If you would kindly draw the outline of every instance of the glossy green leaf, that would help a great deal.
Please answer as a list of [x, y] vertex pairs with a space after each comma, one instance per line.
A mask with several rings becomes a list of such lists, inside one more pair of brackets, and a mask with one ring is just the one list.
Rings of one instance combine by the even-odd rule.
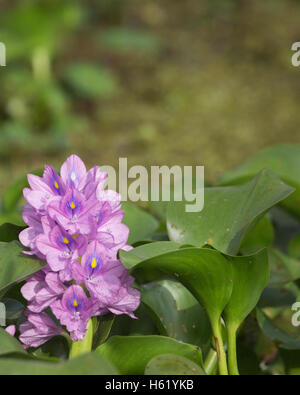
[[247, 183], [236, 186], [205, 188], [204, 204], [204, 208], [201, 212], [195, 213], [185, 212], [185, 202], [171, 202], [168, 207], [167, 218], [167, 225], [170, 239], [177, 242], [201, 246], [205, 244], [209, 244], [220, 251], [232, 255], [236, 255], [247, 232], [250, 228], [251, 224], [259, 220], [266, 211], [292, 193], [294, 189], [288, 185], [284, 184], [278, 177], [268, 170], [263, 170]]
[[24, 349], [20, 343], [16, 338], [12, 336], [8, 333], [2, 328], [0, 328], [0, 356], [13, 353], [25, 353]]
[[256, 306], [262, 293], [268, 282], [269, 278], [269, 268], [267, 250], [265, 249], [254, 255], [239, 257], [227, 257], [231, 261], [232, 269], [233, 287], [231, 297], [229, 302], [225, 308], [224, 313], [225, 320], [228, 325], [232, 325], [237, 329], [248, 315]]
[[229, 261], [231, 261], [233, 280], [233, 287], [230, 300], [225, 309], [224, 316], [227, 330], [228, 348], [228, 359], [229, 371], [231, 375], [235, 375], [239, 374], [237, 359], [236, 342], [236, 334], [238, 329], [247, 316], [256, 306], [263, 290], [267, 284], [269, 277], [269, 268], [267, 250], [265, 249], [252, 256], [234, 257], [227, 256]]
[[170, 354], [163, 354], [155, 357], [149, 361], [145, 369], [145, 375], [205, 375], [205, 373], [201, 367], [187, 358], [178, 355]]
[[129, 245], [136, 242], [142, 240], [149, 238], [154, 234], [159, 225], [158, 221], [151, 215], [145, 211], [127, 202], [122, 202], [122, 208], [125, 212], [123, 222], [129, 227], [130, 231], [128, 242]]
[[218, 322], [221, 315], [230, 298], [232, 290], [232, 281], [231, 264], [221, 253], [213, 249], [201, 248], [184, 248], [159, 255], [141, 262], [132, 267], [133, 275], [140, 281], [146, 282], [160, 279], [167, 276], [172, 278], [182, 283], [194, 296], [206, 310], [210, 318], [212, 324]]
[[182, 245], [178, 243], [169, 241], [164, 241], [160, 242], [155, 242], [144, 244], [133, 249], [129, 251], [125, 251], [121, 250], [120, 253], [120, 257], [124, 265], [129, 269], [142, 261], [146, 259], [151, 258], [169, 251], [173, 251], [180, 248]]
[[0, 374], [13, 375], [114, 375], [118, 374], [117, 369], [107, 360], [97, 353], [87, 353], [89, 354], [84, 354], [66, 362], [56, 363], [48, 363], [40, 361], [23, 360], [19, 359], [5, 358], [0, 358]]
[[299, 204], [300, 196], [300, 181], [299, 177], [300, 159], [300, 145], [283, 144], [266, 148], [260, 151], [255, 154], [239, 167], [222, 175], [221, 179], [222, 185], [227, 185], [238, 184], [247, 181], [263, 168], [268, 168], [274, 172], [286, 183], [296, 188], [296, 192], [284, 201], [282, 205], [287, 208], [292, 212], [300, 216], [300, 208]]
[[113, 363], [117, 367], [121, 374], [143, 374], [146, 366], [151, 359], [156, 356], [162, 354], [173, 354], [185, 357], [197, 364], [202, 365], [202, 356], [199, 347], [177, 341], [168, 337], [158, 336], [113, 336], [108, 339], [108, 341], [97, 348], [96, 352]]
[[272, 321], [264, 312], [257, 308], [257, 320], [260, 327], [264, 334], [270, 339], [279, 344], [281, 348], [292, 350], [300, 350], [300, 338], [295, 338], [290, 335], [277, 327]]
[[142, 302], [147, 306], [153, 317], [161, 334], [184, 342], [201, 346], [202, 348], [206, 346], [212, 336], [210, 324], [206, 313], [193, 296], [182, 284], [169, 280], [165, 280], [147, 284], [142, 287]]
[[46, 263], [30, 256], [26, 255], [22, 253], [23, 249], [19, 242], [15, 241], [9, 242], [11, 243], [0, 242], [0, 292], [16, 282], [24, 279], [28, 276], [36, 272], [42, 268]]

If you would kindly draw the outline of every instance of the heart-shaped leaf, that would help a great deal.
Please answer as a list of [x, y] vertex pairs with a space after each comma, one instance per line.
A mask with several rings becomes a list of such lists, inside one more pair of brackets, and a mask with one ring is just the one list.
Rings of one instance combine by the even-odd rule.
[[202, 366], [202, 356], [199, 347], [177, 341], [168, 337], [158, 336], [113, 336], [108, 339], [108, 341], [97, 348], [96, 352], [113, 363], [117, 367], [121, 374], [143, 374], [146, 366], [152, 358], [161, 354], [173, 354], [182, 356], [194, 362], [200, 366]]
[[229, 370], [231, 374], [238, 374], [238, 369], [236, 347], [236, 333], [238, 328], [251, 311], [254, 309], [258, 302], [263, 290], [267, 284], [269, 277], [269, 270], [267, 250], [265, 249], [252, 256], [234, 257], [227, 256], [229, 261], [231, 261], [233, 281], [233, 287], [231, 297], [229, 302], [225, 308], [224, 315], [227, 329]]
[[210, 340], [211, 336], [211, 327], [206, 313], [193, 296], [182, 284], [169, 280], [165, 280], [147, 284], [142, 287], [142, 301], [149, 309], [154, 319], [161, 334], [184, 342], [201, 346], [203, 350]]
[[247, 181], [263, 168], [268, 168], [274, 172], [284, 181], [288, 184], [296, 188], [296, 192], [284, 201], [282, 205], [298, 216], [300, 216], [300, 208], [299, 204], [300, 194], [300, 181], [299, 177], [300, 159], [300, 145], [296, 145], [284, 144], [285, 145], [280, 145], [269, 147], [258, 152], [237, 168], [222, 175], [221, 179], [222, 185], [229, 185], [238, 184]]
[[13, 375], [114, 375], [118, 374], [117, 369], [107, 360], [97, 353], [88, 353], [68, 361], [59, 363], [48, 363], [40, 361], [35, 361], [10, 358], [0, 358], [0, 374]]
[[122, 202], [122, 208], [125, 212], [123, 222], [129, 227], [130, 231], [129, 239], [128, 240], [128, 244], [132, 244], [138, 241], [146, 239], [151, 237], [159, 226], [159, 222], [151, 215], [145, 211], [127, 202]]
[[40, 270], [46, 263], [37, 259], [22, 253], [23, 247], [16, 241], [9, 242], [11, 243], [0, 242], [0, 291], [2, 291], [8, 287], [16, 282], [24, 279], [28, 276]]
[[221, 331], [220, 318], [223, 311], [230, 298], [232, 289], [231, 264], [221, 253], [215, 250], [207, 248], [181, 248], [181, 249], [162, 254], [143, 261], [132, 267], [133, 275], [141, 282], [148, 282], [166, 277], [170, 277], [180, 282], [189, 290], [205, 309], [209, 317], [218, 350], [219, 360], [219, 370], [221, 374], [227, 374], [226, 360]]
[[194, 296], [206, 310], [210, 318], [212, 325], [217, 325], [221, 315], [230, 298], [232, 290], [232, 281], [231, 264], [221, 253], [215, 250], [206, 248], [184, 248], [159, 255], [145, 260], [137, 264], [131, 268], [135, 277], [142, 282], [147, 282], [157, 280], [167, 276], [172, 278], [182, 283]]
[[231, 262], [232, 267], [233, 287], [230, 300], [224, 311], [225, 320], [227, 325], [233, 326], [237, 329], [248, 315], [256, 306], [262, 293], [268, 282], [269, 278], [269, 267], [267, 250], [265, 249], [252, 256], [228, 257]]
[[177, 242], [201, 246], [205, 244], [209, 244], [220, 251], [232, 255], [237, 254], [244, 237], [252, 223], [256, 221], [270, 208], [285, 198], [293, 192], [293, 188], [285, 184], [275, 175], [267, 170], [263, 170], [247, 183], [236, 186], [209, 188], [205, 188], [204, 205], [204, 209], [199, 213], [191, 213], [185, 211], [185, 202], [171, 202], [168, 207], [167, 220], [167, 225], [170, 239]]
[[145, 375], [205, 375], [205, 373], [201, 367], [187, 358], [178, 355], [170, 354], [163, 354], [157, 356], [150, 360], [145, 369]]

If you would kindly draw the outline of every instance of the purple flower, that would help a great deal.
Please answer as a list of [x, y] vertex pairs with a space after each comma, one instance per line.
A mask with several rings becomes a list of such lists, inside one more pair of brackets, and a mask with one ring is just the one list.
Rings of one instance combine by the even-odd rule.
[[52, 270], [56, 272], [66, 270], [64, 271], [70, 272], [70, 266], [71, 262], [79, 257], [84, 251], [86, 249], [87, 241], [86, 237], [82, 235], [79, 235], [75, 238], [61, 227], [60, 225], [55, 225], [48, 233], [40, 234], [36, 239], [36, 246], [39, 251], [45, 256], [49, 266]]
[[53, 337], [64, 333], [62, 329], [57, 326], [49, 316], [45, 313], [36, 314], [29, 313], [27, 316], [27, 321], [21, 324], [19, 328], [21, 334], [19, 337], [25, 348], [32, 347], [38, 347]]
[[102, 172], [97, 165], [88, 171], [80, 158], [72, 154], [63, 164], [59, 175], [52, 166], [46, 166], [42, 177], [28, 175], [29, 188], [24, 188], [24, 196], [28, 203], [23, 209], [23, 218], [28, 227], [20, 233], [19, 238], [22, 244], [30, 249], [23, 253], [36, 255], [48, 263], [43, 269], [28, 278], [21, 291], [28, 304], [26, 314], [28, 321], [20, 326], [21, 334], [20, 339], [27, 347], [31, 346], [36, 347], [62, 331], [48, 316], [45, 312], [49, 307], [60, 322], [67, 330], [74, 341], [84, 339], [87, 323], [91, 317], [110, 312], [117, 314], [127, 314], [134, 318], [133, 311], [138, 307], [140, 300], [140, 293], [132, 287], [133, 279], [122, 264], [117, 258], [118, 251], [122, 249], [127, 250], [131, 248], [127, 243], [129, 232], [128, 227], [122, 223], [124, 213], [121, 209], [121, 196], [113, 191], [104, 189], [108, 173]]
[[83, 339], [85, 334], [86, 330], [87, 323], [89, 319], [97, 310], [96, 305], [97, 301], [87, 297], [84, 291], [81, 286], [77, 285], [71, 285], [63, 295], [62, 299], [56, 301], [51, 304], [51, 308], [54, 315], [59, 319], [61, 324], [65, 326], [70, 333], [72, 340], [78, 341]]
[[63, 198], [54, 198], [48, 207], [48, 212], [51, 218], [60, 224], [64, 229], [73, 233], [89, 234], [91, 230], [91, 224], [90, 217], [96, 215], [100, 207], [100, 202], [93, 196], [88, 200], [86, 200], [84, 195], [76, 189], [70, 189]]
[[60, 172], [63, 180], [66, 185], [71, 188], [76, 188], [80, 191], [85, 185], [85, 181], [87, 174], [86, 168], [83, 162], [79, 157], [75, 155], [71, 155], [64, 163], [61, 168]]
[[46, 309], [53, 302], [59, 298], [65, 291], [66, 287], [61, 281], [59, 277], [58, 273], [50, 272], [44, 271], [46, 270], [41, 270], [30, 278], [23, 286], [21, 289], [21, 292], [24, 298], [29, 302], [28, 307], [30, 311], [35, 313], [39, 313]]

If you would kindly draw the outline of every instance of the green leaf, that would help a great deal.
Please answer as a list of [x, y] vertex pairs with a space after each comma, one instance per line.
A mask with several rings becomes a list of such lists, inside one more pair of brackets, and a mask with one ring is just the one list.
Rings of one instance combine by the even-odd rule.
[[177, 341], [173, 339], [161, 336], [113, 336], [108, 339], [108, 341], [97, 348], [96, 352], [113, 363], [119, 370], [121, 374], [143, 374], [147, 363], [154, 357], [161, 354], [173, 354], [185, 357], [201, 366], [202, 364], [202, 357], [200, 349], [197, 347], [192, 345]]
[[141, 209], [127, 202], [122, 202], [122, 208], [125, 212], [123, 222], [129, 227], [130, 233], [128, 241], [128, 244], [132, 244], [138, 241], [146, 239], [151, 237], [157, 229], [159, 225], [158, 221], [152, 216], [148, 213]]
[[267, 337], [280, 345], [280, 348], [291, 350], [300, 350], [300, 338], [295, 338], [290, 335], [277, 327], [265, 313], [258, 308], [256, 314], [258, 323], [260, 327], [263, 332]]
[[163, 354], [157, 356], [150, 360], [145, 369], [145, 375], [205, 375], [205, 373], [201, 367], [190, 360], [184, 357], [178, 355], [170, 354]]
[[177, 242], [201, 246], [205, 244], [209, 244], [220, 251], [235, 256], [238, 252], [244, 237], [253, 222], [258, 221], [266, 212], [270, 208], [285, 198], [293, 192], [293, 188], [283, 183], [278, 177], [268, 170], [263, 170], [247, 183], [237, 186], [205, 188], [204, 201], [204, 209], [199, 213], [195, 213], [185, 212], [185, 202], [171, 202], [168, 207], [167, 218], [167, 226], [170, 239]]
[[84, 98], [91, 98], [91, 99], [107, 97], [112, 96], [118, 90], [118, 86], [116, 78], [114, 74], [108, 69], [102, 66], [90, 63], [71, 63], [65, 71], [65, 79], [67, 83], [71, 86], [78, 95]]
[[9, 242], [11, 243], [0, 242], [0, 291], [2, 291], [16, 282], [24, 279], [28, 276], [40, 270], [46, 263], [37, 259], [22, 253], [23, 248], [22, 248], [21, 244], [16, 241]]
[[240, 250], [243, 255], [249, 255], [256, 252], [264, 247], [268, 247], [272, 245], [274, 241], [275, 234], [274, 233], [274, 229], [271, 221], [268, 216], [264, 216], [253, 228], [248, 231], [241, 245]]
[[160, 279], [167, 276], [182, 283], [194, 296], [206, 310], [210, 318], [212, 325], [218, 323], [222, 313], [230, 298], [232, 290], [232, 275], [230, 262], [219, 252], [213, 249], [201, 248], [184, 248], [159, 255], [145, 260], [135, 265], [132, 269], [133, 274], [140, 282], [146, 282]]
[[22, 346], [18, 341], [18, 340], [5, 331], [3, 328], [0, 328], [0, 354], [1, 356], [6, 354], [15, 353], [20, 353], [24, 354], [25, 352], [24, 348]]
[[180, 283], [168, 280], [161, 281], [142, 285], [142, 302], [146, 305], [154, 319], [161, 334], [184, 342], [201, 346], [202, 348], [206, 346], [210, 340], [212, 334], [210, 324], [206, 313], [189, 291]]
[[267, 284], [269, 277], [269, 268], [267, 250], [265, 249], [252, 256], [234, 257], [226, 257], [231, 261], [233, 278], [233, 287], [230, 300], [225, 309], [224, 314], [227, 331], [228, 345], [228, 358], [230, 374], [234, 375], [239, 374], [237, 361], [236, 342], [236, 333], [241, 324], [252, 310], [254, 309], [258, 302], [263, 290]]
[[247, 181], [263, 168], [268, 168], [274, 172], [286, 183], [296, 188], [296, 192], [283, 202], [280, 204], [298, 216], [300, 216], [300, 207], [299, 203], [300, 197], [300, 181], [299, 177], [300, 159], [300, 145], [283, 144], [269, 147], [258, 152], [250, 158], [243, 164], [237, 168], [222, 175], [221, 179], [222, 185], [237, 184]]
[[219, 372], [223, 375], [228, 375], [227, 368], [226, 359], [221, 330], [221, 325], [220, 318], [223, 311], [230, 298], [232, 289], [231, 264], [221, 253], [215, 250], [206, 248], [184, 248], [173, 251], [142, 261], [132, 268], [133, 274], [140, 282], [148, 282], [166, 277], [170, 277], [180, 282], [189, 290], [205, 309], [209, 317], [218, 351]]
[[224, 314], [225, 320], [227, 325], [232, 325], [237, 329], [248, 315], [256, 306], [262, 293], [268, 282], [269, 278], [269, 267], [267, 250], [265, 249], [252, 256], [234, 257], [228, 257], [232, 264], [233, 282], [233, 287], [231, 297], [229, 302], [225, 308]]
[[87, 353], [89, 354], [84, 354], [66, 362], [56, 363], [47, 363], [40, 361], [23, 360], [8, 358], [0, 358], [0, 374], [13, 375], [115, 375], [119, 373], [112, 364], [97, 353]]
[[18, 240], [19, 233], [25, 228], [14, 224], [9, 223], [5, 223], [0, 226], [0, 241], [3, 242], [9, 242], [14, 240]]
[[120, 258], [123, 264], [129, 269], [142, 261], [146, 259], [151, 258], [169, 251], [173, 251], [180, 248], [182, 245], [178, 243], [169, 241], [164, 241], [160, 242], [155, 242], [144, 244], [133, 249], [129, 251], [120, 250]]

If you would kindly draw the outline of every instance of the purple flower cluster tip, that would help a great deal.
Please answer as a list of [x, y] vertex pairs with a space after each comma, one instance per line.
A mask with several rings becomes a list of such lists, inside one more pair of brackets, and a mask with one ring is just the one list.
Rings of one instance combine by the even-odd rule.
[[113, 191], [104, 189], [107, 173], [101, 172], [98, 165], [87, 171], [83, 162], [77, 155], [71, 155], [62, 165], [59, 175], [52, 166], [45, 166], [43, 177], [28, 175], [29, 188], [25, 188], [23, 192], [27, 203], [23, 209], [23, 218], [28, 227], [20, 233], [19, 238], [22, 244], [30, 249], [23, 253], [34, 255], [47, 262], [46, 266], [27, 280], [21, 291], [28, 304], [25, 314], [27, 320], [20, 327], [20, 339], [25, 347], [37, 347], [56, 335], [68, 331], [74, 342], [84, 338], [88, 321], [91, 317], [109, 313], [120, 314], [127, 314], [133, 318], [140, 301], [140, 293], [132, 287], [134, 280], [116, 256], [120, 249], [131, 249], [127, 244], [129, 228], [122, 223], [124, 213], [121, 209], [120, 195]]

